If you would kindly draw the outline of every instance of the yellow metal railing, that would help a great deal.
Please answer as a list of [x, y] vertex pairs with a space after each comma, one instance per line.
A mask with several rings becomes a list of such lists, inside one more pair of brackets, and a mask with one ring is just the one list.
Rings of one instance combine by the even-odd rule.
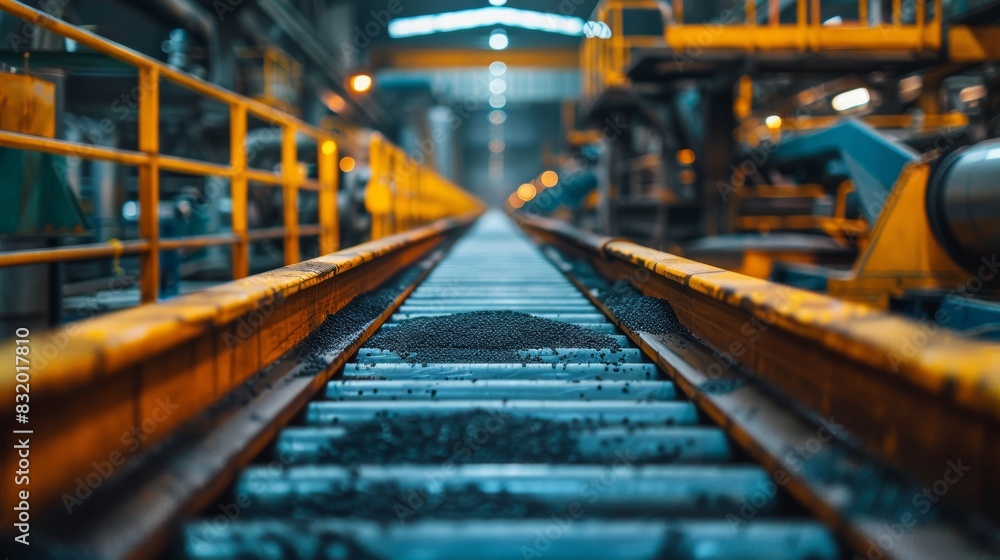
[[[602, 0], [593, 12], [592, 21], [608, 25], [610, 36], [585, 38], [580, 51], [584, 99], [593, 99], [606, 89], [629, 84], [626, 76], [634, 48], [666, 47], [679, 59], [696, 58], [708, 50], [728, 50], [749, 52], [774, 51], [811, 52], [827, 50], [858, 51], [923, 52], [938, 51], [942, 45], [942, 0], [933, 0], [933, 17], [928, 19], [926, 0], [916, 0], [905, 8], [901, 0], [892, 0], [889, 22], [870, 16], [869, 0], [859, 0], [857, 19], [825, 25], [821, 17], [821, 0], [796, 0], [794, 22], [780, 22], [780, 0], [747, 0], [735, 9], [721, 9], [713, 20], [700, 22], [685, 21], [684, 0], [672, 0], [667, 10], [657, 0]], [[631, 10], [654, 10], [664, 12], [663, 35], [655, 37], [644, 35], [626, 35], [622, 15]], [[758, 23], [758, 9], [767, 10], [764, 22]]]
[[[316, 127], [261, 102], [233, 93], [13, 0], [0, 0], [0, 10], [138, 69], [138, 150], [113, 149], [33, 135], [0, 131], [0, 146], [139, 167], [139, 239], [34, 250], [0, 252], [0, 267], [139, 255], [141, 302], [155, 302], [158, 292], [160, 251], [231, 245], [233, 279], [243, 278], [249, 273], [249, 243], [256, 240], [283, 238], [285, 265], [301, 261], [300, 237], [318, 235], [320, 254], [333, 253], [338, 247], [337, 199], [338, 179], [338, 147], [334, 133]], [[483, 208], [480, 202], [458, 187], [406, 157], [401, 150], [378, 137], [372, 143], [373, 192], [366, 195], [366, 202], [374, 208], [372, 238], [376, 239], [445, 217]], [[159, 103], [161, 78], [230, 107], [230, 160], [227, 165], [160, 154], [159, 137]], [[161, 239], [159, 228], [159, 178], [162, 170], [204, 177], [228, 178], [232, 203], [232, 231], [227, 233]], [[248, 115], [280, 128], [281, 167], [279, 172], [249, 168], [246, 147]], [[283, 198], [283, 227], [250, 230], [248, 226], [248, 184], [253, 182], [282, 188]], [[313, 179], [306, 176], [295, 137], [304, 134], [316, 142], [317, 177]], [[318, 191], [318, 224], [299, 224], [299, 190]]]
[[659, 6], [656, 0], [605, 0], [598, 4], [592, 16], [592, 21], [607, 25], [606, 31], [610, 31], [610, 36], [600, 34], [600, 29], [594, 29], [593, 36], [584, 39], [581, 52], [581, 63], [584, 99], [592, 99], [608, 88], [628, 85], [626, 73], [631, 62], [631, 53], [634, 48], [650, 48], [663, 45], [662, 35], [626, 35], [624, 27], [624, 12], [630, 10], [659, 11]]
[[[768, 126], [764, 119], [756, 118], [747, 118], [742, 121], [736, 131], [736, 137], [739, 141], [755, 146], [765, 139], [776, 143], [781, 140], [784, 133], [793, 132], [804, 132], [825, 129], [844, 121], [843, 115], [830, 115], [828, 116], [790, 117], [781, 118], [778, 126]], [[923, 133], [962, 128], [969, 125], [968, 115], [958, 111], [952, 111], [945, 113], [916, 116], [911, 114], [897, 115], [866, 115], [859, 118], [874, 129], [908, 129]]]
[[[52, 250], [37, 250], [0, 253], [0, 267], [137, 254], [140, 258], [140, 290], [142, 303], [157, 300], [159, 277], [159, 254], [161, 250], [226, 245], [232, 246], [232, 274], [234, 279], [245, 277], [249, 271], [249, 243], [255, 239], [284, 237], [284, 263], [291, 264], [301, 261], [299, 237], [318, 234], [321, 253], [334, 252], [338, 246], [336, 195], [338, 177], [335, 173], [338, 147], [333, 136], [290, 115], [192, 76], [135, 51], [13, 0], [0, 0], [0, 10], [136, 68], [138, 72], [138, 151], [108, 148], [30, 135], [0, 131], [0, 146], [44, 152], [62, 156], [105, 161], [139, 168], [139, 240], [119, 243], [70, 246]], [[160, 81], [165, 80], [228, 106], [230, 113], [230, 161], [227, 165], [160, 154], [159, 116]], [[161, 170], [206, 177], [222, 177], [229, 179], [232, 204], [231, 234], [218, 234], [161, 240], [159, 229], [159, 181]], [[246, 140], [248, 115], [281, 128], [281, 172], [250, 168], [247, 160]], [[249, 181], [279, 187], [283, 190], [284, 224], [280, 230], [250, 231], [248, 227], [248, 185]], [[303, 133], [316, 141], [318, 179], [308, 179], [301, 169], [296, 143], [296, 133]], [[298, 193], [301, 189], [319, 191], [319, 224], [302, 226], [298, 221]]]
[[478, 199], [433, 171], [417, 163], [400, 148], [386, 140], [380, 135], [374, 134], [370, 142], [369, 162], [371, 176], [365, 192], [365, 207], [372, 217], [371, 238], [375, 240], [428, 223], [441, 218], [483, 210], [484, 206]]
[[[782, 50], [799, 51], [842, 50], [877, 51], [930, 51], [940, 49], [942, 38], [942, 0], [933, 0], [934, 16], [931, 22], [927, 20], [927, 1], [915, 0], [913, 4], [913, 23], [904, 23], [908, 18], [901, 0], [892, 0], [890, 22], [871, 17], [869, 7], [871, 0], [858, 1], [857, 20], [844, 19], [838, 23], [825, 25], [821, 19], [821, 0], [796, 0], [795, 22], [785, 23], [780, 22], [780, 0], [746, 0], [741, 24], [738, 14], [721, 14], [717, 20], [701, 23], [686, 23], [683, 19], [683, 0], [674, 0], [676, 24], [665, 26], [665, 38], [668, 46], [677, 51], [712, 49], [732, 49], [748, 51]], [[758, 25], [758, 4], [768, 12], [765, 22]]]

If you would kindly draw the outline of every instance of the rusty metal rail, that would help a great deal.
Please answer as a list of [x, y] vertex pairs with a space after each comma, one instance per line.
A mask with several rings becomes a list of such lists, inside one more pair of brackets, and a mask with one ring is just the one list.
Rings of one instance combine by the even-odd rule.
[[[109, 461], [111, 474], [134, 455], [147, 452], [212, 404], [290, 351], [328, 318], [358, 295], [373, 290], [397, 272], [419, 260], [478, 216], [473, 213], [440, 220], [419, 228], [289, 266], [155, 304], [94, 318], [33, 337], [31, 381], [31, 490], [33, 515], [67, 509], [81, 499], [78, 484], [81, 480], [87, 495], [105, 482], [103, 474], [94, 484], [95, 469]], [[307, 398], [325, 382], [329, 372], [300, 380], [295, 398]], [[14, 403], [16, 382], [12, 375], [0, 381], [1, 398]], [[5, 468], [17, 470], [17, 458], [8, 448], [2, 455]], [[15, 495], [14, 477], [3, 482], [3, 495]], [[266, 429], [259, 411], [252, 424], [263, 433]], [[220, 458], [212, 468], [223, 474], [228, 465]], [[264, 412], [288, 414], [291, 404], [284, 403], [281, 409]], [[254, 449], [248, 444], [239, 448], [243, 458]], [[205, 475], [205, 483], [218, 484], [217, 477]], [[196, 491], [181, 485], [185, 497]], [[3, 347], [13, 355], [12, 343]], [[3, 515], [10, 522], [10, 510]], [[135, 532], [145, 535], [141, 526]]]
[[929, 485], [940, 479], [947, 464], [961, 458], [976, 465], [943, 501], [997, 517], [1000, 489], [995, 473], [1000, 469], [1000, 346], [964, 338], [930, 322], [917, 322], [860, 305], [734, 273], [625, 241], [583, 233], [563, 223], [539, 217], [519, 217], [520, 226], [536, 238], [586, 262], [610, 280], [629, 279], [644, 294], [669, 301], [681, 323], [715, 350], [702, 379], [707, 383], [736, 371], [749, 371], [804, 408], [841, 423], [869, 451]]

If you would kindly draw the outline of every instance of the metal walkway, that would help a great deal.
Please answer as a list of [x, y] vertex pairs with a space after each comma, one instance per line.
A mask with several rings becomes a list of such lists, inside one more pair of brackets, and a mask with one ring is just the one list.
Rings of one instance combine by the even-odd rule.
[[705, 422], [696, 409], [505, 217], [490, 213], [477, 222], [381, 330], [407, 328], [404, 320], [477, 311], [517, 311], [584, 327], [608, 335], [621, 348], [546, 348], [519, 350], [520, 362], [427, 363], [405, 352], [363, 347], [338, 379], [329, 383], [324, 399], [310, 403], [301, 423], [282, 431], [271, 456], [243, 472], [230, 496], [235, 514], [205, 518], [185, 526], [180, 553], [189, 559], [243, 558], [596, 559], [838, 559], [838, 544], [822, 524], [796, 513], [764, 469], [743, 459], [718, 428]]

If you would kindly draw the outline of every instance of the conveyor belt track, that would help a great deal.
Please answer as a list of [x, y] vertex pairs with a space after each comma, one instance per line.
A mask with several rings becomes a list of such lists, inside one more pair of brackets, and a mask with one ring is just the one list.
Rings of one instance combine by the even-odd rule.
[[471, 361], [425, 362], [417, 355], [366, 346], [306, 411], [300, 423], [283, 429], [270, 458], [245, 470], [236, 482], [232, 497], [239, 514], [199, 519], [184, 527], [183, 554], [189, 558], [419, 558], [423, 559], [646, 558], [838, 559], [838, 543], [823, 525], [799, 512], [773, 485], [767, 472], [738, 453], [719, 428], [706, 422], [696, 409], [508, 220], [488, 213], [457, 244], [381, 330], [406, 328], [409, 319], [478, 311], [517, 311], [606, 333], [619, 348], [558, 347], [518, 350], [518, 362]]

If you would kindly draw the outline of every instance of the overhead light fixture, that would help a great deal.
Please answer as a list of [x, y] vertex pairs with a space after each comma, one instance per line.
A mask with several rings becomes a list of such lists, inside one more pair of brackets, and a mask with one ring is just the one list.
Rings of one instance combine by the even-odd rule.
[[517, 196], [522, 200], [526, 202], [532, 200], [535, 196], [537, 192], [536, 188], [532, 184], [528, 183], [523, 183], [525, 184], [520, 185], [517, 191]]
[[696, 158], [694, 151], [688, 148], [677, 151], [676, 158], [677, 162], [682, 165], [689, 165], [693, 164]]
[[505, 63], [501, 61], [495, 61], [490, 64], [489, 69], [490, 73], [494, 76], [501, 76], [506, 73], [507, 67]]
[[370, 90], [374, 81], [370, 75], [361, 73], [353, 76], [350, 80], [350, 86], [353, 91], [359, 93], [364, 93]]
[[773, 130], [780, 129], [782, 124], [782, 120], [780, 116], [775, 115], [771, 115], [765, 118], [765, 124], [769, 129]]
[[341, 159], [339, 163], [339, 167], [342, 172], [347, 173], [353, 171], [356, 165], [356, 161], [351, 156], [346, 156]]
[[489, 101], [490, 106], [495, 109], [502, 109], [506, 104], [506, 99], [504, 95], [500, 94], [495, 94], [490, 96]]
[[842, 17], [838, 15], [839, 16], [834, 16], [823, 22], [823, 26], [833, 26], [842, 25], [843, 21]]
[[490, 152], [496, 154], [503, 152], [505, 148], [505, 142], [500, 139], [494, 139], [489, 142], [488, 148]]
[[611, 29], [605, 22], [597, 21], [589, 21], [585, 23], [583, 30], [583, 34], [585, 38], [590, 38], [609, 39], [612, 35]]
[[585, 21], [577, 17], [537, 11], [495, 6], [482, 8], [393, 19], [388, 25], [388, 33], [391, 38], [401, 38], [486, 27], [502, 26], [554, 33], [572, 36], [583, 36]]
[[985, 86], [981, 84], [978, 85], [968, 86], [959, 91], [959, 99], [964, 103], [969, 104], [985, 97], [987, 93]]
[[505, 112], [501, 110], [494, 110], [489, 113], [489, 120], [492, 124], [497, 125], [503, 124], [506, 120], [507, 116]]
[[502, 6], [506, 4], [507, 0], [489, 0], [489, 3], [493, 6]]
[[500, 94], [505, 92], [507, 88], [506, 82], [502, 79], [494, 79], [490, 82], [489, 87], [490, 92], [496, 94]]
[[558, 182], [558, 175], [555, 171], [547, 170], [541, 174], [540, 179], [543, 186], [549, 188], [554, 187]]
[[494, 50], [505, 50], [509, 44], [509, 40], [506, 32], [501, 29], [496, 29], [491, 32], [489, 39], [489, 46]]
[[858, 88], [856, 89], [847, 91], [832, 97], [831, 104], [834, 109], [841, 112], [867, 104], [871, 99], [870, 94], [867, 88]]
[[914, 75], [908, 76], [899, 80], [899, 96], [905, 100], [914, 99], [920, 94], [923, 84], [921, 75], [916, 74]]

